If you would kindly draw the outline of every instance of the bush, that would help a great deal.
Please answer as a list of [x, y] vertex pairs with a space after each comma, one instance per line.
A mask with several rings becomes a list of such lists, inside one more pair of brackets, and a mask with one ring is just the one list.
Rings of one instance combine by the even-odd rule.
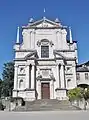
[[68, 96], [70, 101], [74, 100], [78, 100], [82, 98], [83, 98], [83, 89], [78, 87], [79, 88], [75, 88], [68, 91]]
[[19, 104], [20, 102], [23, 107], [25, 104], [25, 102], [22, 97], [13, 97], [9, 100], [12, 102], [15, 102], [17, 106]]
[[0, 110], [4, 110], [5, 108], [5, 107], [0, 101]]
[[87, 100], [89, 99], [89, 88], [85, 89], [84, 88], [83, 95], [84, 99]]

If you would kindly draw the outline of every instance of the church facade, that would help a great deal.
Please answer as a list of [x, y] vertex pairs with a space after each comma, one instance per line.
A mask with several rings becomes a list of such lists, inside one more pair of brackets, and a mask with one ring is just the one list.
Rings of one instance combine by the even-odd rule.
[[[14, 82], [13, 97], [21, 97], [26, 101], [31, 101], [37, 99], [51, 99], [66, 100], [67, 98], [67, 90], [74, 88], [77, 86], [76, 79], [76, 65], [78, 60], [77, 51], [77, 42], [72, 40], [72, 34], [71, 29], [66, 26], [63, 26], [59, 20], [57, 19], [53, 21], [48, 19], [44, 16], [41, 20], [35, 21], [31, 18], [29, 22], [26, 26], [22, 26], [22, 41], [20, 44], [20, 38], [19, 36], [20, 28], [18, 27], [16, 44], [14, 46], [15, 53], [15, 57], [14, 62], [15, 60], [14, 73]], [[67, 40], [67, 36], [69, 33], [69, 40]]]

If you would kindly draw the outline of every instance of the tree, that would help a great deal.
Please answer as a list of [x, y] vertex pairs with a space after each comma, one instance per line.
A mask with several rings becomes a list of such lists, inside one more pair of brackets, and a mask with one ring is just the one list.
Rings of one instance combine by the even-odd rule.
[[3, 82], [0, 78], [0, 97], [1, 99], [2, 89], [2, 84]]
[[86, 102], [89, 98], [89, 87], [83, 90], [83, 96]]
[[9, 96], [13, 95], [12, 94], [13, 87], [14, 81], [14, 62], [7, 62], [9, 63], [5, 63], [3, 69], [2, 78], [3, 76], [2, 90], [2, 95], [6, 97]]
[[86, 110], [87, 102], [87, 101], [89, 98], [89, 87], [85, 89], [83, 88], [78, 88], [80, 87], [76, 88], [75, 88], [68, 91], [68, 96], [70, 101], [72, 101], [77, 100], [77, 103], [79, 99], [80, 100], [82, 98], [83, 98], [85, 102], [84, 103], [84, 110]]
[[75, 88], [68, 91], [68, 96], [70, 101], [76, 100], [80, 100], [79, 99], [83, 98], [83, 89], [78, 87], [79, 88]]

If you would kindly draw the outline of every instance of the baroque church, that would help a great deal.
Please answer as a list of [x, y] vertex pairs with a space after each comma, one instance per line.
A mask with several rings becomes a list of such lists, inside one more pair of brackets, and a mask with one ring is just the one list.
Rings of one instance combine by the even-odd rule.
[[[42, 19], [35, 21], [31, 18], [29, 22], [26, 26], [22, 26], [22, 42], [20, 42], [20, 29], [18, 26], [16, 43], [14, 46], [15, 56], [14, 63], [15, 61], [14, 72], [14, 82], [13, 97], [21, 97], [26, 101], [32, 101], [38, 99], [53, 99], [64, 100], [68, 99], [67, 96], [67, 90], [75, 88], [77, 86], [76, 73], [76, 64], [78, 63], [77, 48], [77, 42], [72, 40], [72, 35], [71, 28], [67, 26], [62, 25], [62, 23], [56, 17], [56, 20], [50, 20], [45, 17], [42, 18]], [[69, 39], [67, 39], [67, 35], [69, 35]]]

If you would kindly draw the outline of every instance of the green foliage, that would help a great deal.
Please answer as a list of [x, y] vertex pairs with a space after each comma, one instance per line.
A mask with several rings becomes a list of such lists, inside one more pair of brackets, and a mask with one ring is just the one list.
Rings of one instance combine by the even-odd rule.
[[85, 100], [88, 100], [89, 98], [89, 86], [88, 88], [83, 90], [83, 96]]
[[0, 101], [0, 110], [4, 110], [5, 109], [5, 105], [4, 107], [3, 105]]
[[0, 78], [0, 97], [1, 99], [2, 89], [2, 84], [3, 82]]
[[86, 89], [82, 88], [78, 88], [80, 87], [76, 88], [75, 88], [68, 91], [68, 96], [70, 101], [74, 100], [78, 100], [82, 98], [86, 99], [85, 100], [85, 101], [89, 99], [89, 88]]
[[77, 100], [83, 98], [83, 89], [81, 88], [75, 88], [68, 91], [68, 96], [70, 101], [75, 100]]
[[0, 95], [4, 96], [5, 97], [13, 95], [12, 94], [13, 87], [14, 81], [14, 63], [12, 62], [7, 62], [9, 63], [5, 63], [3, 68], [3, 72], [2, 75], [3, 79], [0, 85], [1, 90], [1, 94]]

